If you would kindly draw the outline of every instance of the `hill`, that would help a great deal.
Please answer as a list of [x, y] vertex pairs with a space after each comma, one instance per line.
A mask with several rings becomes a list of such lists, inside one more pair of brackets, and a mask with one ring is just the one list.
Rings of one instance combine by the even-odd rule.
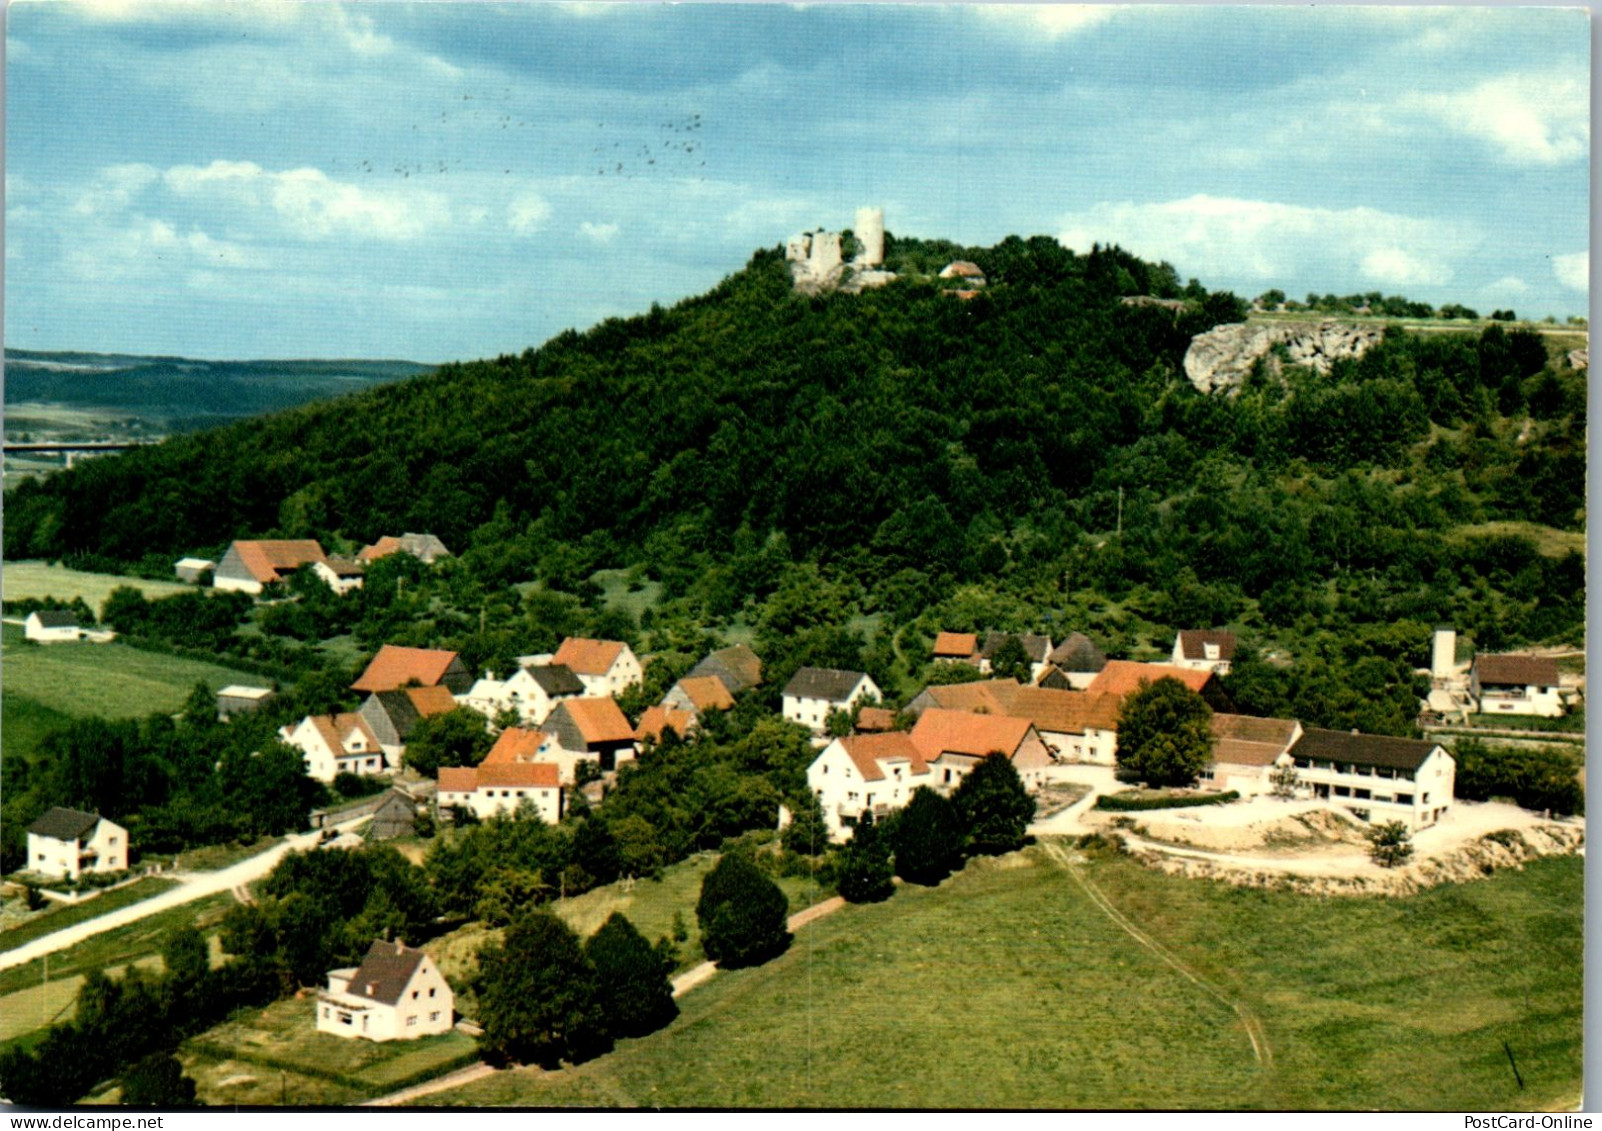
[[[1577, 636], [1583, 621], [1583, 563], [1577, 553], [1551, 559], [1521, 535], [1460, 536], [1461, 527], [1524, 522], [1571, 533], [1583, 529], [1585, 382], [1534, 333], [1495, 324], [1468, 332], [1419, 334], [1388, 326], [1379, 345], [1320, 374], [1293, 365], [1253, 371], [1236, 396], [1199, 394], [1183, 377], [1182, 360], [1193, 335], [1244, 316], [1245, 304], [1112, 247], [1077, 255], [1044, 236], [976, 248], [887, 236], [886, 264], [902, 278], [861, 294], [796, 295], [780, 250], [765, 249], [706, 295], [557, 337], [520, 355], [442, 366], [437, 372], [94, 462], [6, 492], [5, 555], [166, 568], [178, 553], [215, 553], [236, 536], [318, 537], [331, 544], [359, 543], [398, 529], [431, 530], [463, 552], [459, 568], [479, 587], [436, 594], [463, 616], [441, 619], [434, 635], [482, 660], [497, 656], [466, 625], [515, 628], [497, 607], [510, 586], [534, 581], [596, 601], [595, 570], [625, 569], [639, 585], [658, 582], [661, 608], [702, 629], [740, 616], [781, 641], [810, 626], [874, 623], [889, 630], [938, 615], [952, 628], [1084, 625], [1120, 655], [1148, 647], [1144, 626], [1247, 625], [1303, 648], [1318, 629], [1331, 629], [1331, 653], [1422, 664], [1429, 621], [1452, 618], [1483, 647]], [[990, 283], [968, 302], [941, 287], [939, 267], [957, 257], [975, 261]], [[514, 620], [522, 591], [505, 601]]]
[[298, 360], [220, 361], [114, 354], [9, 349], [5, 350], [7, 432], [61, 432], [64, 411], [137, 421], [145, 434], [190, 431], [242, 417], [267, 413], [427, 372], [431, 367], [408, 361], [380, 360]]

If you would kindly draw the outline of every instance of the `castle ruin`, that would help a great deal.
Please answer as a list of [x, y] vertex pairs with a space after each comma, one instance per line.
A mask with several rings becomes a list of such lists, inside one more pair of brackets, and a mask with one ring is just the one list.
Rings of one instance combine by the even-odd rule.
[[848, 263], [844, 258], [842, 232], [819, 229], [791, 236], [786, 244], [786, 255], [796, 290], [811, 293], [841, 289], [853, 294], [869, 287], [882, 286], [895, 278], [894, 273], [880, 269], [884, 258], [884, 223], [882, 207], [863, 207], [856, 211], [856, 226], [852, 231], [856, 244], [856, 253]]

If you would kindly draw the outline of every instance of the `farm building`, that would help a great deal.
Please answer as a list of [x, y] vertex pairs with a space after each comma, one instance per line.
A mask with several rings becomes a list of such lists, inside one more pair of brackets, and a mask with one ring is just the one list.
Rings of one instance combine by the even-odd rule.
[[215, 570], [216, 563], [208, 559], [202, 559], [187, 557], [175, 562], [175, 575], [178, 581], [193, 583], [203, 583], [209, 573]]
[[398, 552], [408, 553], [427, 564], [432, 564], [440, 558], [451, 556], [450, 552], [438, 537], [430, 533], [407, 533], [400, 536], [383, 536], [376, 542], [363, 548], [356, 557], [359, 562], [366, 564]]
[[237, 591], [259, 596], [266, 585], [282, 580], [298, 568], [327, 560], [322, 548], [316, 540], [242, 540], [233, 542], [214, 572], [213, 587], [224, 591]]
[[276, 697], [275, 692], [269, 688], [256, 687], [241, 685], [228, 685], [217, 691], [217, 702], [219, 719], [226, 720], [237, 714], [257, 710]]
[[356, 691], [367, 693], [393, 690], [411, 685], [424, 687], [443, 685], [456, 695], [466, 692], [473, 683], [472, 676], [456, 652], [406, 647], [386, 644], [382, 646], [352, 687]]
[[40, 643], [73, 642], [81, 639], [84, 632], [79, 623], [79, 615], [69, 610], [61, 609], [41, 609], [30, 613], [24, 622], [24, 634], [26, 639]]
[[686, 678], [706, 676], [715, 676], [724, 683], [731, 695], [735, 695], [745, 689], [759, 685], [762, 681], [762, 662], [752, 649], [742, 643], [709, 653], [687, 673]]

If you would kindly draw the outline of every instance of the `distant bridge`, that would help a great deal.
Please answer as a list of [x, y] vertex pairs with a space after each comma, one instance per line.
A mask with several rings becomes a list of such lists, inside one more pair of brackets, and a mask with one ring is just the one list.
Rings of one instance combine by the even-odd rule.
[[65, 441], [61, 442], [4, 442], [3, 449], [4, 454], [23, 453], [59, 453], [116, 451], [127, 450], [147, 445], [156, 441]]

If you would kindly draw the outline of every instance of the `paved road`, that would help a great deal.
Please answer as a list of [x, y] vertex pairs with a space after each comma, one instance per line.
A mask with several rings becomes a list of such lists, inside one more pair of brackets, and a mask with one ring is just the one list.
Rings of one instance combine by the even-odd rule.
[[[67, 948], [96, 935], [219, 892], [227, 892], [267, 875], [287, 852], [308, 848], [316, 844], [322, 833], [312, 832], [288, 837], [273, 848], [219, 871], [208, 873], [178, 873], [179, 886], [148, 899], [43, 936], [12, 950], [0, 953], [0, 969], [10, 968]], [[354, 826], [359, 820], [336, 827], [342, 830]]]

